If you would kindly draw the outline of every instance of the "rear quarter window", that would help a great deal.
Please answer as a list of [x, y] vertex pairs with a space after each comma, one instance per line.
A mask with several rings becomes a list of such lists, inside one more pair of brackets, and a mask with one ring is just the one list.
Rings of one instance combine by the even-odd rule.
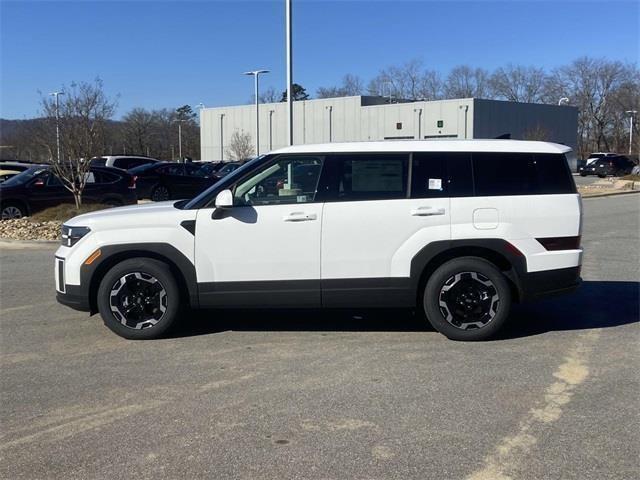
[[566, 155], [560, 154], [504, 153], [483, 152], [472, 154], [472, 167], [476, 196], [485, 196], [536, 195], [541, 194], [567, 194], [576, 192], [575, 185], [567, 164]]

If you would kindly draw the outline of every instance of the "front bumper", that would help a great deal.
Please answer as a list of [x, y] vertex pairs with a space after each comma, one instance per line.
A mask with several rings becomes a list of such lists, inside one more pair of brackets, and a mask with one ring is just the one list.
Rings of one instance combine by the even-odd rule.
[[579, 287], [582, 281], [580, 274], [580, 266], [566, 268], [541, 271], [522, 274], [519, 279], [520, 286], [521, 300], [526, 301], [573, 292]]
[[56, 300], [60, 303], [73, 309], [80, 311], [91, 312], [91, 308], [89, 298], [89, 292], [80, 286], [66, 285], [64, 293], [57, 291], [56, 294]]

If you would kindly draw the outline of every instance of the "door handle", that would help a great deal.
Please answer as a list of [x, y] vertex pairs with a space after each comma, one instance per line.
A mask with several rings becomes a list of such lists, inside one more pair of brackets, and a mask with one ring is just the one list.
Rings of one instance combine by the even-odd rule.
[[412, 216], [427, 216], [444, 215], [445, 213], [445, 208], [440, 208], [428, 206], [424, 206], [422, 207], [418, 207], [410, 211]]
[[304, 212], [293, 212], [283, 217], [283, 221], [288, 222], [294, 222], [309, 221], [316, 220], [317, 216], [315, 213], [311, 214], [307, 214]]

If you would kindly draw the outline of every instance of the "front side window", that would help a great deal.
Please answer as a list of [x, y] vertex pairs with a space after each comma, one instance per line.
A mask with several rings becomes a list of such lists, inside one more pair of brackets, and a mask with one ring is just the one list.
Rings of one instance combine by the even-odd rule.
[[323, 163], [323, 158], [319, 156], [283, 156], [268, 164], [252, 175], [239, 182], [234, 188], [234, 205], [262, 205], [308, 203], [315, 201], [318, 182]]
[[322, 188], [326, 201], [355, 201], [396, 199], [407, 198], [408, 154], [374, 154], [336, 155], [328, 158], [326, 162], [327, 173], [324, 178]]

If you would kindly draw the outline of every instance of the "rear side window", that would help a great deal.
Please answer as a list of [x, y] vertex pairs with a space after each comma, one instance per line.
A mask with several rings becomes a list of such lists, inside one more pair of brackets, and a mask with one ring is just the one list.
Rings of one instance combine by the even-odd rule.
[[446, 195], [447, 187], [447, 178], [445, 160], [447, 153], [432, 153], [416, 153], [413, 155], [411, 176], [411, 198], [426, 198], [441, 197]]
[[428, 152], [424, 153], [413, 153], [413, 159], [411, 177], [411, 198], [458, 197], [474, 196], [474, 192], [471, 159], [471, 154], [467, 152]]
[[91, 160], [91, 165], [94, 166], [100, 167], [100, 166], [104, 167], [106, 165], [106, 161], [107, 159], [103, 157], [99, 157], [101, 158], [95, 158]]
[[534, 194], [534, 173], [532, 167], [532, 154], [524, 153], [498, 153], [493, 152], [489, 153], [472, 153], [475, 190], [477, 196], [524, 195]]
[[324, 176], [321, 189], [325, 201], [357, 201], [407, 198], [408, 154], [359, 154], [357, 155], [337, 155], [329, 157], [325, 163]]
[[472, 153], [472, 165], [475, 188], [475, 195], [480, 196], [534, 195], [541, 194], [560, 194], [575, 193], [575, 185], [572, 178], [564, 154], [558, 154], [503, 153]]

